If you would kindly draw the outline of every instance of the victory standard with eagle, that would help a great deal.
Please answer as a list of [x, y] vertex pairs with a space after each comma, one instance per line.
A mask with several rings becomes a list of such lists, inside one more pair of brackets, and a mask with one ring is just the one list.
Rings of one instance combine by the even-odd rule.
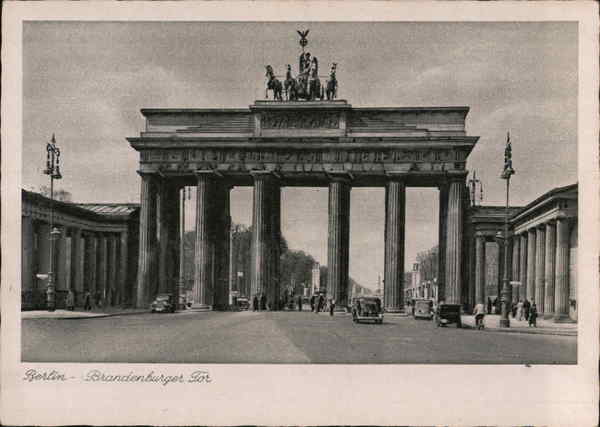
[[299, 59], [299, 73], [295, 79], [292, 75], [291, 65], [287, 65], [286, 77], [283, 84], [278, 80], [271, 65], [266, 66], [267, 87], [265, 93], [266, 98], [268, 99], [268, 91], [272, 89], [273, 95], [273, 99], [277, 101], [283, 101], [283, 91], [287, 101], [311, 100], [334, 100], [337, 96], [337, 89], [338, 85], [336, 77], [336, 72], [337, 64], [333, 62], [328, 80], [325, 89], [321, 84], [318, 72], [318, 59], [305, 51], [305, 47], [308, 43], [307, 37], [309, 30], [305, 31], [297, 31], [301, 38], [299, 42], [302, 49]]

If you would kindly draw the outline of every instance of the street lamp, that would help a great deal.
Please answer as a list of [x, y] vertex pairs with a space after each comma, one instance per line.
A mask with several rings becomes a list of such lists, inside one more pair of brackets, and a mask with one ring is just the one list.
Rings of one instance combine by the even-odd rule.
[[509, 282], [509, 258], [508, 254], [509, 238], [508, 234], [509, 208], [509, 198], [510, 178], [515, 172], [512, 166], [512, 149], [510, 141], [510, 135], [508, 131], [504, 157], [504, 164], [503, 171], [500, 178], [506, 180], [506, 203], [504, 227], [504, 233], [498, 232], [497, 237], [499, 240], [503, 240], [504, 248], [504, 261], [503, 284], [501, 294], [501, 318], [498, 326], [507, 328], [510, 327], [509, 312], [508, 306], [510, 297]]
[[47, 156], [46, 168], [43, 173], [50, 176], [50, 181], [50, 257], [50, 270], [48, 273], [47, 292], [47, 308], [50, 312], [54, 311], [56, 306], [55, 289], [56, 255], [56, 244], [61, 232], [54, 226], [54, 205], [53, 201], [54, 193], [54, 180], [63, 178], [60, 172], [60, 151], [56, 144], [54, 133], [51, 140], [46, 146]]

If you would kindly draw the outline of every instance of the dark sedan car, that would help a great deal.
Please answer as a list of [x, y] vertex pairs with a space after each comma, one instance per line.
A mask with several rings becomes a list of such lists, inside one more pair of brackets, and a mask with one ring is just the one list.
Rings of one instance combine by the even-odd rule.
[[174, 302], [174, 298], [172, 294], [159, 294], [151, 304], [151, 312], [171, 312], [171, 313], [175, 312], [176, 306]]

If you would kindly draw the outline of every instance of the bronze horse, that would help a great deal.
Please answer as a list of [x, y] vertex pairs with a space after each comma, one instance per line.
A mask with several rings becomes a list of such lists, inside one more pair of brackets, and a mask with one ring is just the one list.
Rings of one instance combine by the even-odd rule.
[[268, 97], [268, 90], [273, 90], [273, 96], [274, 100], [279, 101], [283, 101], [282, 90], [283, 92], [283, 87], [281, 83], [275, 76], [273, 69], [270, 65], [266, 65], [266, 77], [268, 77], [267, 87], [265, 93], [266, 100]]
[[318, 77], [318, 64], [317, 59], [313, 57], [313, 66], [310, 71], [307, 71], [299, 74], [297, 78], [292, 78], [291, 67], [288, 63], [287, 68], [286, 79], [284, 83], [285, 92], [286, 92], [288, 101], [309, 100], [323, 99], [324, 96], [320, 81]]

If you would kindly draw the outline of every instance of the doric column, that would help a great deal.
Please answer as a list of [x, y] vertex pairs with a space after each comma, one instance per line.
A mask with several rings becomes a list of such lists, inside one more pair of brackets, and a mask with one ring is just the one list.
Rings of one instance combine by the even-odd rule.
[[168, 184], [165, 179], [160, 179], [157, 185], [157, 209], [157, 233], [158, 279], [157, 293], [166, 293], [168, 290], [167, 265], [167, 251], [169, 235], [169, 229], [167, 225], [168, 219], [168, 209], [171, 207], [168, 199]]
[[278, 263], [280, 258], [274, 259], [280, 250], [274, 246], [279, 245], [279, 231], [273, 229], [279, 226], [280, 186], [277, 178], [269, 172], [257, 171], [252, 174], [254, 179], [253, 208], [252, 252], [251, 285], [251, 297], [264, 294], [271, 309], [276, 308], [278, 296], [278, 279], [277, 275], [279, 270]]
[[110, 237], [111, 244], [110, 247], [110, 269], [109, 273], [110, 279], [109, 278], [110, 294], [110, 304], [114, 306], [117, 302], [118, 278], [117, 280], [118, 264], [118, 259], [117, 255], [118, 249], [118, 243], [117, 236], [113, 233]]
[[528, 247], [527, 262], [527, 286], [526, 297], [532, 304], [535, 300], [536, 258], [536, 243], [536, 232], [535, 228], [528, 229], [528, 242], [527, 249]]
[[544, 314], [545, 292], [545, 247], [546, 243], [545, 230], [545, 225], [539, 226], [536, 231], [536, 282], [535, 301], [539, 314]]
[[[56, 284], [56, 291], [66, 291], [68, 288], [68, 277], [67, 273], [68, 267], [67, 262], [69, 249], [68, 244], [67, 228], [57, 225], [54, 226], [60, 231], [56, 247]], [[56, 298], [57, 305], [64, 301], [64, 298]]]
[[480, 303], [485, 304], [486, 299], [485, 290], [486, 264], [486, 239], [484, 234], [478, 232], [476, 235], [475, 251], [476, 263], [475, 269], [476, 295], [476, 304]]
[[155, 177], [150, 174], [141, 174], [140, 217], [139, 248], [138, 273], [135, 306], [138, 308], [146, 308], [149, 303], [150, 290], [155, 288], [156, 280], [156, 229], [157, 225], [156, 214], [156, 192]]
[[[519, 235], [513, 235], [512, 240], [512, 264], [511, 281], [520, 281], [520, 243], [521, 239]], [[514, 304], [518, 303], [520, 296], [520, 286], [511, 286], [512, 290], [512, 303]]]
[[384, 278], [384, 302], [385, 310], [391, 312], [398, 312], [404, 310], [404, 269], [405, 247], [405, 183], [398, 179], [391, 179], [386, 183], [385, 202], [385, 255]]
[[528, 249], [528, 234], [529, 233], [525, 232], [520, 235], [520, 265], [519, 270], [521, 283], [519, 293], [519, 298], [524, 301], [527, 297], [527, 275], [528, 267], [527, 263]]
[[85, 251], [83, 245], [81, 228], [73, 228], [71, 232], [71, 273], [72, 271], [71, 289], [74, 291], [77, 302], [81, 299], [83, 288], [83, 275], [84, 269], [83, 260]]
[[448, 199], [448, 185], [445, 183], [439, 185], [439, 205], [438, 248], [438, 266], [437, 285], [438, 289], [436, 297], [438, 301], [444, 300], [445, 296], [446, 253], [447, 225]]
[[91, 233], [86, 236], [86, 254], [85, 258], [86, 262], [86, 268], [87, 276], [85, 285], [87, 285], [86, 290], [89, 290], [92, 295], [96, 292], [97, 286], [96, 281], [97, 283], [97, 251], [98, 241], [96, 235]]
[[120, 235], [120, 242], [119, 261], [120, 265], [119, 270], [119, 295], [120, 295], [118, 303], [121, 304], [128, 305], [131, 303], [130, 298], [129, 283], [127, 282], [128, 278], [128, 271], [129, 267], [128, 262], [128, 231], [123, 231]]
[[445, 288], [445, 302], [449, 304], [461, 304], [462, 258], [463, 218], [463, 197], [464, 185], [461, 179], [460, 181], [452, 181], [449, 185], [447, 221], [446, 243]]
[[[215, 257], [213, 258], [215, 265], [215, 279], [214, 308], [218, 310], [226, 310], [229, 304], [229, 235], [230, 227], [230, 186], [224, 183], [219, 183], [215, 187], [215, 224], [214, 229], [215, 237]], [[279, 260], [272, 258], [274, 262]]]
[[108, 246], [107, 237], [104, 233], [100, 233], [98, 239], [98, 253], [97, 278], [98, 288], [101, 294], [103, 305], [106, 305], [107, 287], [108, 271]]
[[551, 318], [554, 316], [555, 294], [555, 271], [556, 249], [556, 225], [549, 221], [545, 226], [545, 289], [544, 318]]
[[22, 261], [21, 292], [33, 292], [34, 286], [34, 279], [36, 272], [34, 274], [34, 230], [32, 216], [22, 216]]
[[196, 231], [195, 254], [194, 264], [195, 266], [193, 296], [194, 304], [202, 308], [209, 308], [213, 305], [214, 299], [214, 264], [213, 260], [215, 252], [214, 230], [215, 226], [214, 211], [215, 201], [214, 196], [216, 183], [213, 171], [198, 171], [197, 176], [196, 199]]
[[554, 317], [555, 321], [559, 321], [569, 320], [569, 226], [567, 218], [558, 218], [556, 224], [556, 257], [555, 261], [556, 265], [555, 274], [555, 312]]
[[334, 176], [329, 184], [328, 219], [328, 269], [327, 298], [333, 298], [336, 302], [336, 308], [343, 309], [347, 305], [349, 257], [350, 197], [351, 186], [348, 178], [340, 176]]

